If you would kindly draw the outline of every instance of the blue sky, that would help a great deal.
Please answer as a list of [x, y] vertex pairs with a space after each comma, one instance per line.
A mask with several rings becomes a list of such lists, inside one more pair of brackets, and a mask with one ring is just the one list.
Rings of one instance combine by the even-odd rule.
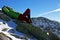
[[31, 17], [42, 17], [40, 16], [45, 17], [46, 17], [50, 19], [60, 21], [59, 16], [60, 18], [60, 0], [0, 0], [0, 8], [1, 8], [5, 5], [10, 7], [19, 12], [23, 14], [24, 11], [28, 8], [30, 8], [31, 12]]

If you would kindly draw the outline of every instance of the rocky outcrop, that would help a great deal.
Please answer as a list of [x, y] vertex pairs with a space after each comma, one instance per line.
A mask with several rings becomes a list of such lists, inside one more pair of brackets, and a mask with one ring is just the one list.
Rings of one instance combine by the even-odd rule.
[[2, 33], [0, 33], [0, 40], [8, 40], [8, 39], [6, 35]]
[[43, 29], [44, 30], [49, 30], [54, 33], [58, 35], [59, 36], [60, 36], [59, 32], [60, 33], [59, 27], [60, 29], [60, 23], [56, 21], [48, 19], [48, 18], [43, 17], [39, 17], [37, 18], [32, 18], [32, 23], [34, 26], [38, 26], [38, 27]]

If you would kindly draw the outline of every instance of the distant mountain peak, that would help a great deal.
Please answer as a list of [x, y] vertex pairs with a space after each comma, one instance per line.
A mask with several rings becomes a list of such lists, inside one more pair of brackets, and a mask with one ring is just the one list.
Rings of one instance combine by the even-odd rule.
[[[44, 30], [46, 28], [51, 30], [52, 32], [56, 32], [55, 33], [60, 35], [59, 33], [60, 33], [59, 27], [60, 29], [60, 23], [54, 20], [54, 21], [44, 17], [39, 17], [37, 18], [32, 18], [32, 24], [35, 26], [42, 27]], [[59, 31], [58, 32], [58, 30], [59, 30]]]

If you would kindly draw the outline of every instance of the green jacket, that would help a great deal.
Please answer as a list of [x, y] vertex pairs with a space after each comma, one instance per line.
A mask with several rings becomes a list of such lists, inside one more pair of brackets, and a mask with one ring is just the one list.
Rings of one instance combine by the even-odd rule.
[[12, 18], [17, 19], [18, 19], [18, 18], [20, 14], [20, 13], [13, 11], [14, 10], [8, 7], [5, 7], [5, 5], [2, 9], [3, 12]]

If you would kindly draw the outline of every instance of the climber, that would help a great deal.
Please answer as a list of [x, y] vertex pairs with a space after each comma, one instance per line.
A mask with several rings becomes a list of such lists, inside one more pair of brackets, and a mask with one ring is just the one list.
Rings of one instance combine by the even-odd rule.
[[24, 21], [28, 23], [31, 23], [32, 22], [30, 16], [30, 9], [29, 8], [22, 14], [15, 11], [13, 9], [6, 6], [2, 7], [2, 12], [3, 12], [7, 15], [14, 19], [16, 19]]

